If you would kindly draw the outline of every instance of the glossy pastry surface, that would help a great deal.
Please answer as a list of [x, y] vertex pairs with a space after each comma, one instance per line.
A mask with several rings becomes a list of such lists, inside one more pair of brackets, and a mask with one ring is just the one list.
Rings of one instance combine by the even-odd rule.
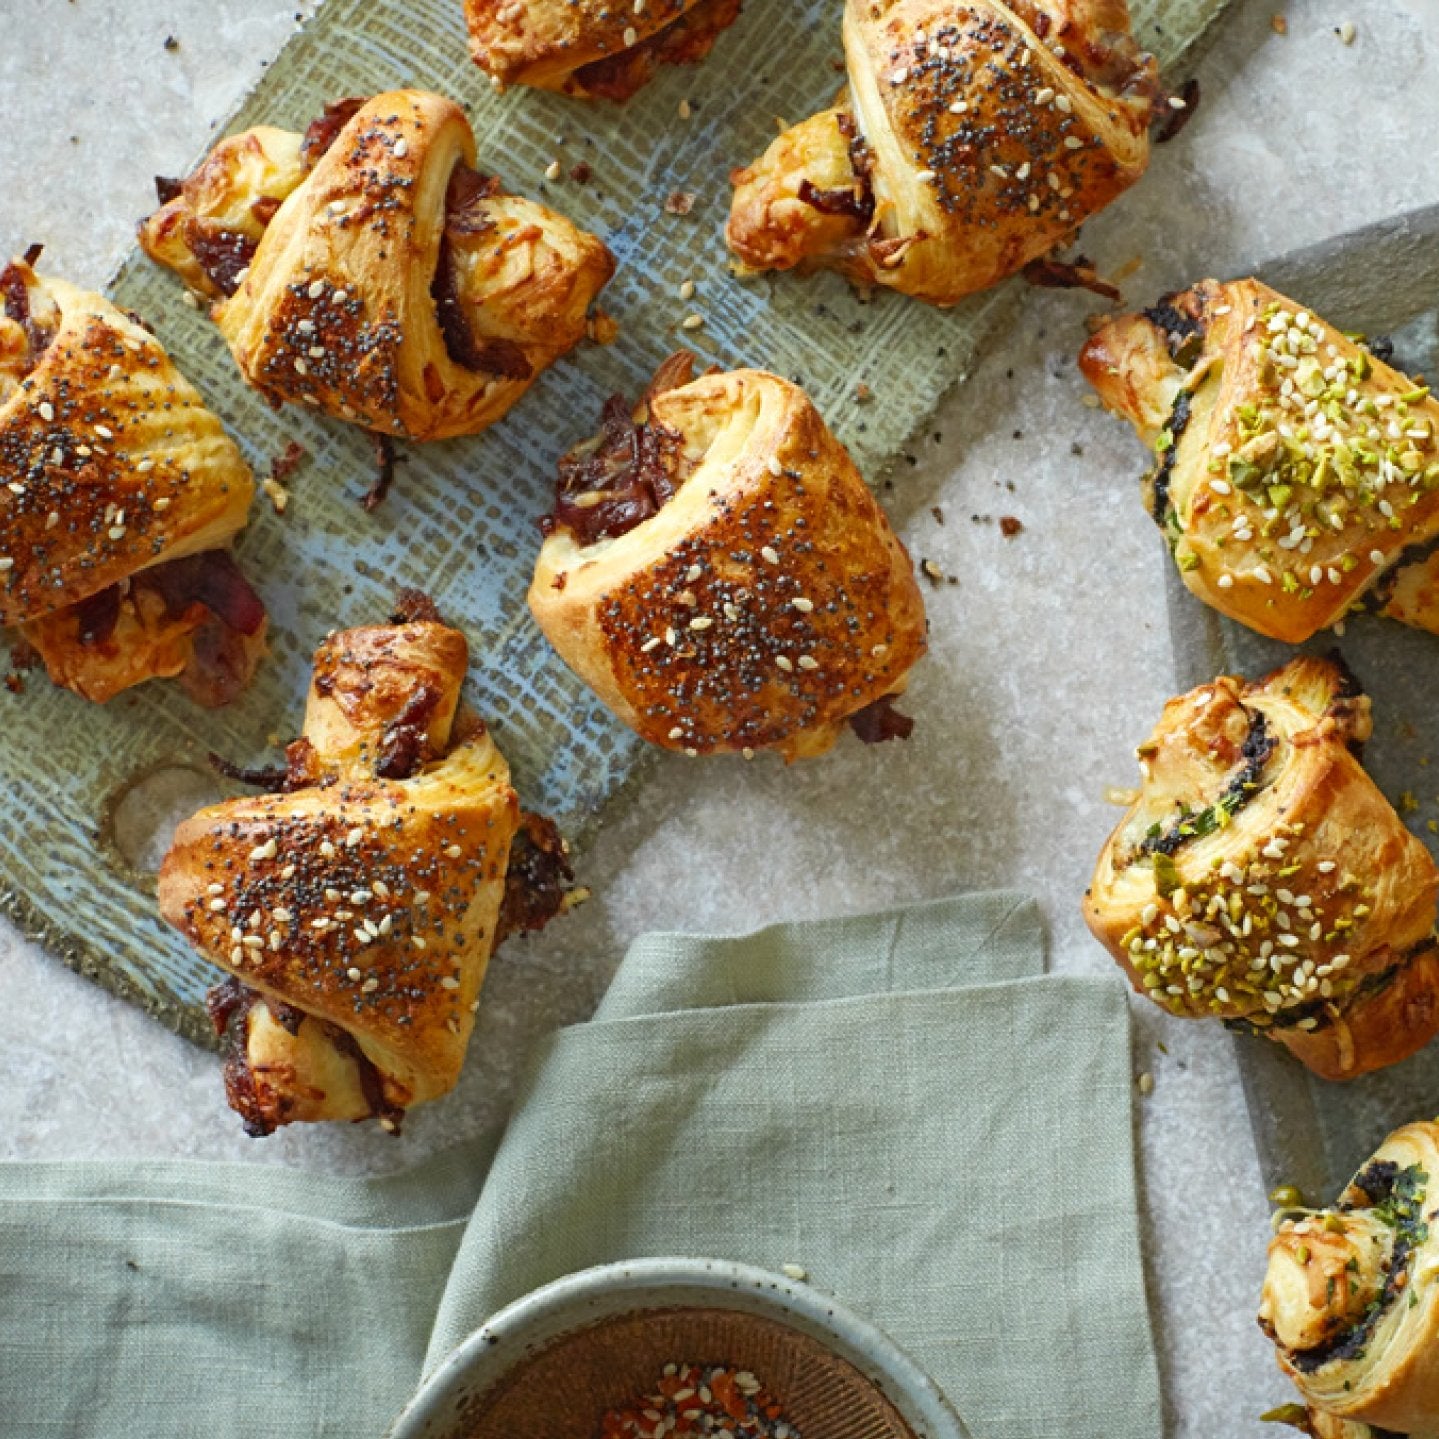
[[886, 708], [925, 649], [925, 613], [909, 558], [850, 460], [801, 390], [776, 376], [748, 369], [690, 380], [688, 355], [665, 365], [637, 412], [617, 398], [606, 407], [602, 435], [568, 455], [530, 592], [530, 610], [561, 656], [625, 722], [653, 744], [695, 753], [776, 748], [792, 759], [828, 749], [849, 719], [865, 710], [870, 733], [909, 723]]
[[783, 133], [760, 160], [733, 175], [735, 192], [726, 236], [744, 270], [834, 267], [864, 285], [882, 285], [943, 306], [988, 287], [1066, 242], [1082, 223], [1138, 179], [1148, 164], [1150, 128], [1158, 86], [1154, 62], [1134, 45], [1125, 0], [1044, 0], [1006, 5], [999, 0], [846, 0], [843, 31], [849, 82], [834, 107]]
[[1157, 458], [1144, 486], [1147, 505], [1170, 544], [1185, 584], [1210, 606], [1270, 637], [1297, 644], [1360, 609], [1383, 613], [1422, 629], [1439, 632], [1439, 579], [1434, 552], [1439, 538], [1439, 406], [1424, 387], [1298, 304], [1252, 279], [1226, 283], [1204, 281], [1147, 311], [1114, 319], [1091, 336], [1080, 366], [1107, 406], [1130, 421]]
[[147, 329], [99, 295], [38, 273], [25, 258], [0, 268], [0, 520], [0, 623], [16, 627], [56, 682], [99, 702], [149, 678], [179, 676], [199, 701], [220, 704], [243, 686], [264, 646], [265, 611], [228, 554], [228, 544], [245, 524], [254, 488], [250, 472], [234, 443]]
[[[506, 885], [517, 840], [527, 828], [505, 762], [484, 725], [459, 702], [469, 654], [463, 635], [439, 622], [428, 605], [390, 624], [332, 634], [317, 651], [303, 737], [290, 746], [274, 792], [213, 805], [180, 826], [161, 870], [160, 911], [197, 949], [234, 978], [214, 996], [217, 1023], [232, 1033], [226, 1092], [251, 1133], [262, 1134], [288, 1122], [378, 1116], [392, 1125], [403, 1111], [453, 1088], [468, 1044], [481, 984], [506, 911]], [[558, 869], [550, 872], [554, 884], [543, 922], [559, 903]]]
[[1439, 951], [1434, 940], [1439, 869], [1364, 770], [1357, 753], [1371, 731], [1369, 703], [1346, 672], [1329, 660], [1299, 659], [1256, 684], [1225, 676], [1173, 701], [1140, 751], [1143, 790], [1102, 853], [1083, 907], [1088, 926], [1124, 968], [1135, 988], [1177, 1016], [1217, 1016], [1276, 1040], [1326, 1079], [1348, 1079], [1406, 1058], [1439, 1032]]
[[524, 85], [563, 92], [579, 98], [624, 101], [642, 87], [662, 64], [695, 64], [706, 56], [717, 38], [739, 15], [741, 0], [649, 0], [639, 5], [617, 4], [610, 0], [533, 0], [527, 4], [510, 0], [464, 0], [473, 58], [497, 86]]
[[382, 433], [421, 441], [479, 432], [503, 416], [543, 370], [585, 338], [591, 304], [613, 273], [614, 261], [602, 243], [547, 207], [511, 194], [477, 169], [473, 133], [459, 105], [429, 92], [403, 90], [335, 104], [301, 136], [263, 128], [226, 139], [140, 230], [146, 252], [217, 301], [212, 313], [246, 379], [273, 401], [307, 404]]
[[1439, 1205], [1439, 1123], [1419, 1122], [1395, 1131], [1366, 1163], [1331, 1209], [1287, 1211], [1272, 1241], [1259, 1314], [1260, 1325], [1275, 1344], [1280, 1367], [1294, 1381], [1307, 1406], [1310, 1432], [1335, 1439], [1365, 1439], [1382, 1434], [1433, 1436], [1439, 1416], [1439, 1228], [1434, 1221]]

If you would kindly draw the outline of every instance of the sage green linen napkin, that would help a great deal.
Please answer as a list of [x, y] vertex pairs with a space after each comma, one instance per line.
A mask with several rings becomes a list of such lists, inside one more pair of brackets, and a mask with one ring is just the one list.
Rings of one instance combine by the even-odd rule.
[[1049, 1439], [1069, 1432], [1146, 1439], [1159, 1435], [1158, 1389], [1137, 1253], [1127, 1011], [1121, 987], [1107, 980], [1043, 977], [1043, 930], [1033, 904], [1012, 895], [974, 895], [856, 919], [779, 926], [738, 940], [652, 935], [634, 944], [595, 1021], [557, 1034], [537, 1059], [503, 1143], [470, 1145], [396, 1178], [365, 1183], [237, 1165], [76, 1163], [0, 1165], [0, 1433], [10, 1436], [266, 1436], [379, 1436], [427, 1369], [501, 1305], [549, 1279], [606, 1259], [689, 1253], [808, 1268], [813, 1281], [884, 1327], [945, 1385], [978, 1439]]

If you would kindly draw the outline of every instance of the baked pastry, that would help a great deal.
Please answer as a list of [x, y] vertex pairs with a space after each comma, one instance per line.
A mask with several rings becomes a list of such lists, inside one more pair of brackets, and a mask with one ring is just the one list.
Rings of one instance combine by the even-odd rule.
[[742, 0], [652, 0], [635, 4], [598, 0], [464, 0], [473, 57], [499, 90], [518, 83], [588, 99], [627, 100], [650, 79], [660, 64], [694, 64], [706, 57], [719, 35], [738, 17]]
[[1434, 936], [1439, 873], [1426, 848], [1407, 828], [1361, 765], [1357, 752], [1371, 732], [1370, 703], [1336, 661], [1301, 657], [1256, 684], [1225, 676], [1169, 703], [1157, 728], [1139, 751], [1144, 787], [1106, 846], [1084, 900], [1085, 919], [1140, 991], [1177, 1016], [1218, 1016], [1281, 1043], [1322, 1078], [1348, 1079], [1403, 1060], [1439, 1032], [1439, 951]]
[[549, 822], [522, 815], [505, 761], [483, 723], [459, 700], [469, 654], [464, 636], [440, 622], [429, 602], [408, 596], [390, 624], [329, 635], [317, 652], [302, 738], [288, 747], [286, 770], [268, 778], [273, 792], [229, 800], [201, 811], [178, 828], [158, 880], [160, 912], [207, 958], [234, 977], [212, 994], [212, 1013], [232, 1042], [225, 1075], [227, 1096], [253, 1136], [294, 1121], [379, 1119], [393, 1129], [404, 1111], [452, 1089], [463, 1062], [490, 953], [506, 931], [540, 926], [562, 903], [568, 872], [563, 844]]
[[265, 610], [229, 555], [229, 542], [245, 525], [254, 482], [238, 448], [142, 323], [97, 294], [35, 272], [39, 246], [0, 268], [0, 484], [0, 624], [17, 628], [23, 644], [38, 654], [54, 682], [98, 703], [150, 678], [176, 676], [201, 704], [221, 705], [245, 686], [264, 647]]
[[1207, 281], [1163, 300], [1155, 309], [1109, 320], [1086, 343], [1079, 365], [1107, 407], [1129, 420], [1157, 457], [1144, 486], [1147, 507], [1165, 533], [1187, 588], [1214, 608], [1267, 636], [1298, 644], [1358, 609], [1378, 611], [1430, 632], [1439, 632], [1439, 449], [1434, 445], [1439, 408], [1426, 387], [1391, 367], [1381, 356], [1256, 280]]
[[1296, 1384], [1308, 1410], [1299, 1421], [1322, 1439], [1379, 1439], [1383, 1435], [1439, 1435], [1439, 1224], [1439, 1123], [1421, 1122], [1405, 1126], [1391, 1135], [1357, 1174], [1330, 1210], [1288, 1210], [1277, 1221], [1259, 1313], [1260, 1325], [1276, 1345], [1280, 1367]]
[[1136, 181], [1146, 169], [1158, 87], [1155, 62], [1134, 44], [1125, 0], [845, 0], [843, 35], [849, 82], [833, 107], [780, 134], [760, 160], [736, 173], [727, 240], [744, 271], [836, 268], [861, 285], [882, 285], [945, 307], [994, 284], [1069, 241], [1082, 223]]
[[263, 127], [226, 139], [184, 182], [160, 182], [163, 206], [140, 227], [141, 246], [216, 303], [211, 312], [243, 373], [270, 401], [306, 403], [385, 435], [424, 440], [478, 433], [503, 416], [545, 368], [585, 338], [590, 306], [614, 272], [614, 259], [601, 242], [546, 206], [508, 193], [477, 170], [473, 133], [460, 106], [433, 93], [405, 89], [334, 105], [302, 136]]
[[651, 743], [692, 754], [777, 749], [790, 759], [823, 753], [850, 721], [866, 740], [909, 734], [910, 721], [889, 708], [926, 646], [924, 609], [909, 557], [847, 454], [799, 387], [773, 375], [748, 369], [690, 379], [692, 357], [681, 353], [663, 366], [636, 411], [616, 396], [605, 408], [600, 434], [562, 459], [555, 509], [541, 524], [546, 534], [529, 593], [531, 612], [564, 661], [628, 724]]

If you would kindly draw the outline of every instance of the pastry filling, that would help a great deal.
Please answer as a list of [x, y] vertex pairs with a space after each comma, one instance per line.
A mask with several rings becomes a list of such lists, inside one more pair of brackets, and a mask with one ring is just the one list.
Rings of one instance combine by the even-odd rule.
[[650, 418], [650, 406], [655, 396], [688, 383], [694, 357], [687, 354], [674, 356], [661, 367], [639, 407], [632, 411], [623, 396], [612, 396], [603, 408], [600, 434], [561, 457], [554, 508], [539, 524], [546, 537], [559, 528], [567, 529], [582, 548], [625, 535], [657, 514], [678, 492], [695, 467], [683, 457], [684, 437]]
[[873, 222], [876, 206], [872, 177], [874, 162], [873, 154], [861, 133], [854, 115], [847, 111], [840, 111], [835, 118], [842, 137], [847, 141], [849, 161], [854, 174], [854, 184], [849, 188], [819, 189], [807, 178], [801, 179], [797, 195], [801, 201], [825, 216], [852, 218], [860, 229], [867, 230]]
[[1347, 1197], [1336, 1207], [1341, 1215], [1360, 1211], [1381, 1222], [1392, 1233], [1392, 1246], [1383, 1266], [1383, 1283], [1353, 1323], [1320, 1345], [1290, 1353], [1291, 1362], [1303, 1373], [1313, 1373], [1330, 1362], [1360, 1360], [1380, 1320], [1409, 1285], [1412, 1256], [1429, 1238], [1429, 1228], [1424, 1212], [1429, 1175], [1417, 1164], [1401, 1169], [1394, 1162], [1374, 1160], [1354, 1181], [1349, 1192], [1360, 1191], [1358, 1202]]
[[1248, 711], [1250, 729], [1241, 749], [1241, 762], [1216, 800], [1206, 807], [1196, 810], [1186, 803], [1180, 803], [1178, 815], [1167, 825], [1159, 820], [1150, 827], [1140, 848], [1142, 854], [1171, 856], [1192, 839], [1209, 835], [1226, 826], [1261, 790], [1265, 770], [1279, 743], [1271, 734], [1262, 711]]
[[499, 181], [460, 163], [452, 174], [446, 194], [446, 220], [431, 292], [446, 350], [452, 362], [467, 370], [517, 381], [529, 381], [534, 372], [522, 346], [513, 340], [476, 335], [471, 313], [473, 302], [465, 295], [455, 249], [492, 232], [496, 227], [484, 204], [500, 192]]
[[155, 565], [74, 605], [80, 624], [80, 643], [93, 646], [107, 642], [115, 632], [123, 599], [138, 590], [151, 589], [163, 599], [167, 618], [179, 619], [196, 603], [204, 606], [223, 626], [249, 637], [258, 634], [266, 619], [264, 605], [227, 550], [212, 550]]
[[11, 354], [0, 348], [0, 379], [18, 383], [32, 372], [54, 339], [55, 331], [50, 322], [37, 316], [32, 309], [27, 273], [39, 259], [43, 246], [33, 243], [25, 252], [20, 264], [8, 263], [0, 272], [0, 303], [5, 317], [19, 327], [22, 343], [19, 353]]
[[896, 739], [909, 739], [913, 732], [914, 720], [894, 708], [898, 696], [884, 695], [850, 716], [848, 722], [855, 735], [865, 744], [877, 744]]
[[[743, 0], [701, 0], [695, 6], [663, 29], [630, 47], [579, 68], [575, 73], [576, 87], [587, 96], [619, 102], [627, 100], [646, 84], [660, 65], [695, 65], [708, 54], [721, 33], [737, 19]], [[670, 8], [679, 8], [671, 0]]]

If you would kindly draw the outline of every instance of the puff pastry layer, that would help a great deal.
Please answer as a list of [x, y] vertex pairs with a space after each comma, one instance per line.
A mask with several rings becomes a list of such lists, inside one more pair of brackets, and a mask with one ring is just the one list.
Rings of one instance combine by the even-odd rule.
[[1166, 535], [1186, 586], [1208, 604], [1260, 633], [1297, 644], [1359, 609], [1376, 611], [1428, 631], [1439, 632], [1439, 452], [1435, 443], [1439, 407], [1427, 389], [1292, 300], [1251, 279], [1227, 283], [1204, 281], [1142, 313], [1116, 318], [1099, 329], [1085, 346], [1079, 365], [1108, 408], [1128, 419], [1157, 456], [1144, 488], [1147, 506]]
[[302, 136], [262, 127], [225, 140], [140, 229], [146, 252], [218, 302], [211, 311], [245, 378], [272, 401], [305, 403], [383, 434], [423, 441], [479, 432], [503, 416], [543, 370], [585, 338], [591, 304], [612, 275], [615, 261], [601, 242], [543, 205], [504, 192], [496, 180], [478, 173], [473, 133], [459, 105], [431, 92], [403, 90], [336, 104]]
[[1434, 936], [1439, 873], [1425, 846], [1411, 833], [1361, 765], [1357, 752], [1371, 732], [1370, 706], [1346, 671], [1334, 662], [1305, 657], [1254, 684], [1226, 676], [1171, 702], [1149, 740], [1140, 748], [1143, 789], [1101, 854], [1083, 909], [1088, 925], [1126, 971], [1134, 987], [1177, 1016], [1218, 1016], [1277, 1041], [1325, 1079], [1348, 1079], [1407, 1058], [1439, 1032], [1439, 953]]
[[392, 1128], [404, 1110], [447, 1093], [460, 1074], [489, 957], [502, 929], [538, 926], [558, 906], [564, 855], [528, 857], [523, 878], [550, 882], [549, 904], [519, 911], [505, 900], [510, 869], [545, 825], [522, 816], [506, 763], [483, 724], [459, 703], [468, 655], [465, 638], [422, 610], [419, 618], [331, 635], [318, 650], [302, 738], [290, 746], [279, 792], [234, 799], [204, 810], [180, 826], [160, 872], [160, 911], [203, 955], [235, 977], [213, 997], [218, 1025], [230, 1027], [233, 1047], [226, 1071], [227, 1095], [253, 1135], [290, 1122], [379, 1117]]
[[944, 306], [996, 283], [1069, 239], [1082, 222], [1136, 181], [1147, 167], [1157, 81], [1154, 62], [1133, 43], [1125, 0], [968, 0], [846, 0], [843, 30], [849, 84], [834, 106], [782, 134], [759, 161], [733, 175], [734, 191], [727, 243], [745, 270], [835, 267], [863, 285], [881, 285]]
[[0, 269], [0, 505], [0, 623], [17, 628], [57, 683], [99, 703], [148, 678], [179, 676], [196, 699], [221, 704], [246, 683], [264, 644], [265, 612], [226, 549], [246, 521], [254, 483], [239, 450], [147, 329], [101, 296], [34, 271], [34, 252]]
[[688, 355], [666, 366], [633, 416], [621, 400], [610, 402], [601, 437], [568, 456], [528, 598], [535, 618], [564, 661], [630, 726], [654, 744], [695, 754], [773, 748], [792, 758], [822, 753], [856, 714], [864, 738], [907, 733], [907, 721], [886, 709], [926, 647], [924, 609], [909, 558], [848, 456], [799, 387], [765, 372], [743, 370], [689, 380]]
[[1320, 1439], [1373, 1439], [1384, 1433], [1432, 1438], [1439, 1430], [1439, 1229], [1433, 1218], [1439, 1206], [1439, 1124], [1425, 1122], [1408, 1125], [1392, 1134], [1357, 1174], [1332, 1208], [1319, 1211], [1295, 1210], [1283, 1216], [1271, 1245], [1259, 1316], [1262, 1329], [1274, 1340], [1281, 1369], [1294, 1381], [1306, 1403], [1308, 1428]]
[[583, 99], [628, 100], [662, 64], [694, 64], [705, 58], [720, 34], [738, 17], [742, 0], [652, 0], [636, 5], [604, 0], [464, 0], [473, 58], [500, 89], [516, 84], [554, 90]]

